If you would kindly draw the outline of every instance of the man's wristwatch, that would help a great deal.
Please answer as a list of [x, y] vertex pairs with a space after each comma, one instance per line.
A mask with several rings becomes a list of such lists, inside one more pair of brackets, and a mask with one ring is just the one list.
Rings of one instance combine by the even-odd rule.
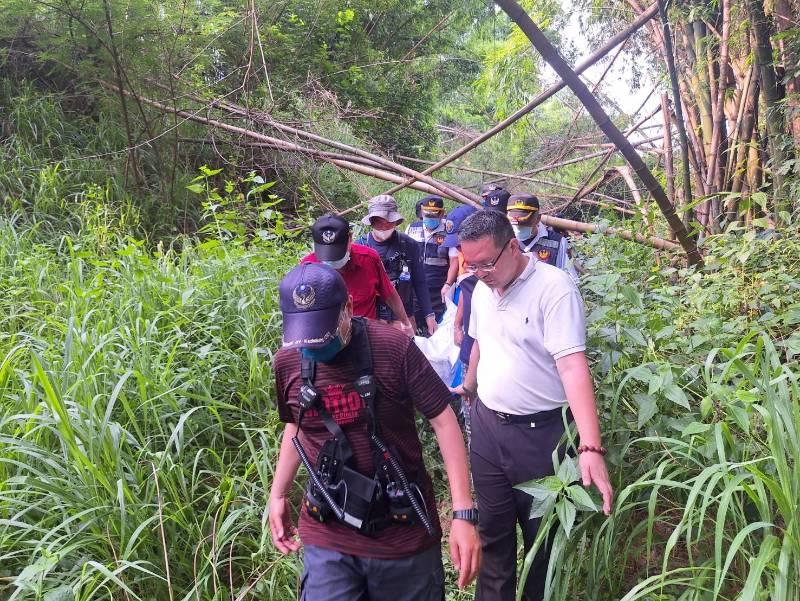
[[467, 521], [474, 525], [478, 526], [479, 518], [478, 508], [472, 508], [470, 509], [454, 510], [452, 513], [452, 519], [458, 519]]

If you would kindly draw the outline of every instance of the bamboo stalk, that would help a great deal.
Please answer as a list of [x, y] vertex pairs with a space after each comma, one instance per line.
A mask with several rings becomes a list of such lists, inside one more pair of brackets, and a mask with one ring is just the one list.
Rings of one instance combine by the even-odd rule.
[[666, 93], [661, 93], [661, 109], [664, 126], [664, 135], [663, 146], [665, 162], [664, 166], [665, 170], [665, 176], [667, 187], [667, 195], [672, 203], [675, 204], [675, 195], [674, 172], [672, 142], [671, 113], [668, 104], [668, 97]]
[[[496, 125], [485, 133], [422, 172], [427, 175], [454, 161], [503, 130], [540, 105], [566, 86], [565, 82], [561, 81], [539, 95], [526, 105], [504, 120]], [[620, 43], [628, 38], [636, 32], [656, 14], [658, 7], [654, 4], [645, 11], [629, 26], [624, 30], [611, 38], [593, 54], [577, 66], [575, 71], [578, 75], [597, 62]], [[387, 190], [386, 194], [393, 194], [406, 186], [402, 185]], [[415, 180], [410, 179], [409, 183]]]
[[620, 151], [654, 198], [667, 222], [686, 253], [689, 263], [693, 265], [701, 265], [703, 261], [695, 242], [688, 233], [662, 188], [631, 144], [611, 121], [608, 116], [577, 75], [566, 63], [549, 41], [515, 0], [494, 0], [520, 28], [543, 57], [576, 95], [601, 129], [618, 147]]

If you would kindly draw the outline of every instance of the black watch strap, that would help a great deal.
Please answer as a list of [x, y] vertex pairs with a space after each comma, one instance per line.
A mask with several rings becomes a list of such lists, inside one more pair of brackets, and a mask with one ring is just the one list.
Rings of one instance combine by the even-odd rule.
[[478, 509], [474, 508], [469, 509], [455, 510], [452, 513], [452, 519], [458, 519], [467, 521], [474, 525], [478, 525], [479, 517]]

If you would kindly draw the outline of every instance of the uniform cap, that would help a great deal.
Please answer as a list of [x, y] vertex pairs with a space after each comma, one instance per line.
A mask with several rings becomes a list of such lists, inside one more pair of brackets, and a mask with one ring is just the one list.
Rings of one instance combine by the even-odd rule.
[[314, 249], [317, 259], [321, 261], [337, 261], [343, 258], [347, 251], [350, 232], [350, 225], [345, 219], [337, 215], [329, 214], [321, 217], [311, 226], [311, 230], [314, 243]]
[[283, 347], [317, 348], [324, 346], [336, 336], [342, 308], [348, 299], [348, 290], [342, 277], [335, 269], [320, 263], [304, 263], [294, 268], [284, 277], [279, 286], [280, 309], [283, 315]]

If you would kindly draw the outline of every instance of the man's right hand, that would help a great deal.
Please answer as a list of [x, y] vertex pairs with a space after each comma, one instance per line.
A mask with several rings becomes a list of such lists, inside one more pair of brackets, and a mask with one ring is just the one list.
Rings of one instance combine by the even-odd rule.
[[464, 337], [464, 333], [463, 328], [456, 325], [453, 330], [454, 340], [454, 344], [459, 347], [460, 347], [463, 341]]
[[272, 540], [276, 548], [282, 553], [287, 555], [297, 551], [301, 545], [298, 535], [297, 529], [292, 522], [291, 513], [291, 507], [286, 497], [279, 497], [275, 498], [271, 498], [269, 504], [269, 523]]
[[458, 584], [459, 589], [465, 589], [476, 577], [481, 563], [481, 545], [477, 527], [462, 520], [453, 520], [451, 525], [450, 538], [450, 554], [454, 567], [459, 571]]

